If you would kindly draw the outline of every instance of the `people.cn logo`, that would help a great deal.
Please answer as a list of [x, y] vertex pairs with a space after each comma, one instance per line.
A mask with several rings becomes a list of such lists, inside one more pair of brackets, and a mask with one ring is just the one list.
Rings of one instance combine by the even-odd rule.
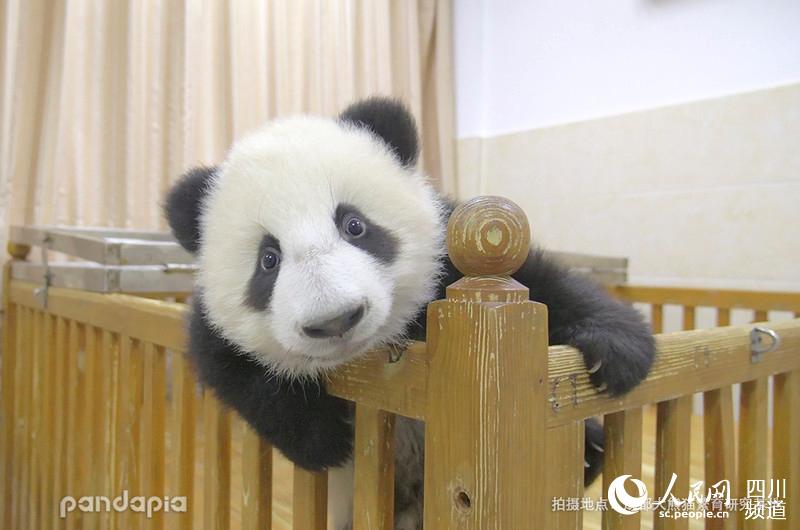
[[[648, 498], [648, 493], [645, 484], [640, 480], [631, 477], [631, 475], [622, 475], [613, 480], [609, 486], [608, 491], [608, 502], [612, 509], [618, 513], [625, 515], [631, 515], [640, 511], [644, 508]], [[625, 483], [629, 478], [638, 490], [637, 496], [633, 496], [627, 493], [625, 487]]]

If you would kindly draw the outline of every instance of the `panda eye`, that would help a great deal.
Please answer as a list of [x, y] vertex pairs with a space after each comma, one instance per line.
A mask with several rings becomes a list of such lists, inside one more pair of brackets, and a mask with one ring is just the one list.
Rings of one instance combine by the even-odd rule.
[[260, 261], [260, 265], [263, 271], [267, 272], [271, 272], [275, 270], [278, 266], [280, 262], [280, 255], [278, 251], [272, 248], [267, 248], [263, 254]]
[[347, 215], [342, 222], [342, 230], [349, 236], [353, 238], [358, 238], [363, 236], [366, 231], [366, 224], [359, 218], [353, 215]]

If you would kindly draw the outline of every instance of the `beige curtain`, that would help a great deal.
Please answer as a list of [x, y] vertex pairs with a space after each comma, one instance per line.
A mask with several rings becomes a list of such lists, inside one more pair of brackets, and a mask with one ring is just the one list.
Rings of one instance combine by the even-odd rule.
[[451, 8], [448, 0], [2, 0], [0, 10], [0, 240], [6, 239], [8, 223], [52, 223], [147, 228], [164, 227], [158, 203], [169, 183], [190, 165], [219, 162], [232, 140], [273, 117], [301, 112], [333, 115], [355, 98], [375, 94], [395, 95], [407, 101], [421, 125], [424, 166], [445, 192], [454, 190], [454, 102], [452, 81]]

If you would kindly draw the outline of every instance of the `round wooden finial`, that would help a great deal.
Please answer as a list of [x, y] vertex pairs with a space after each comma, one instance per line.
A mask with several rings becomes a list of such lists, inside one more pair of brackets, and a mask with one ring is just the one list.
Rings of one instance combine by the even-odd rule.
[[450, 259], [459, 271], [467, 276], [496, 276], [509, 275], [517, 271], [528, 256], [530, 244], [530, 230], [527, 218], [524, 212], [517, 204], [506, 198], [494, 196], [481, 196], [470, 200], [458, 206], [450, 216], [447, 231], [447, 243]]
[[31, 248], [29, 245], [24, 244], [16, 243], [9, 241], [7, 244], [7, 250], [10, 255], [15, 259], [21, 260], [25, 260], [30, 252]]

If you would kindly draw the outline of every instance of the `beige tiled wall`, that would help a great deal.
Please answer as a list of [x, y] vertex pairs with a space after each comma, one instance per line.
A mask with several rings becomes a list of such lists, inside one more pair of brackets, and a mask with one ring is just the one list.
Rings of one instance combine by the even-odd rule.
[[519, 203], [528, 213], [535, 239], [548, 248], [630, 257], [631, 281], [639, 283], [800, 290], [800, 84], [793, 85], [489, 138], [464, 138], [459, 141], [459, 195], [463, 198], [481, 193], [506, 195]]

